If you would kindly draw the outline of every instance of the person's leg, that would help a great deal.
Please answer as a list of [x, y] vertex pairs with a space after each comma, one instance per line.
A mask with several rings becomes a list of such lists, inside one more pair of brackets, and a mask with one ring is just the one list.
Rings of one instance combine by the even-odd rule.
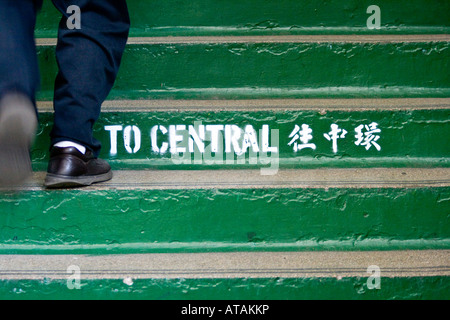
[[12, 92], [24, 94], [34, 103], [36, 92], [39, 86], [40, 78], [34, 36], [34, 31], [36, 20], [36, 15], [42, 3], [42, 0], [2, 0], [0, 3], [0, 98], [6, 94]]
[[34, 30], [37, 12], [42, 4], [42, 0], [1, 0], [0, 5], [0, 185], [14, 185], [23, 181], [31, 172], [31, 164], [29, 150], [33, 141], [37, 124], [37, 113], [35, 107], [35, 97], [39, 84], [39, 72], [34, 37]]
[[[55, 110], [54, 125], [51, 135], [52, 145], [58, 142], [66, 140], [73, 141], [85, 146], [97, 156], [101, 147], [99, 142], [93, 137], [93, 125], [99, 117], [101, 106], [114, 84], [128, 36], [129, 20], [127, 8], [125, 0], [107, 0], [103, 1], [81, 0], [53, 0], [54, 6], [64, 14], [60, 22], [56, 54], [59, 70], [55, 83], [54, 106]], [[68, 6], [76, 5], [80, 10], [80, 29], [68, 29], [67, 20], [72, 14], [71, 9], [67, 14]]]
[[[93, 136], [93, 127], [99, 116], [102, 103], [107, 97], [115, 81], [124, 49], [127, 41], [130, 22], [127, 7], [125, 0], [103, 1], [81, 0], [53, 0], [54, 5], [64, 15], [60, 21], [56, 54], [59, 70], [55, 83], [54, 106], [55, 111], [53, 128], [51, 134], [51, 156], [45, 186], [50, 187], [62, 187], [88, 185], [92, 183], [108, 180], [112, 177], [109, 165], [97, 158], [101, 147], [100, 143]], [[76, 6], [80, 13], [79, 28], [68, 28], [68, 21], [73, 24], [72, 16], [76, 11], [68, 6]], [[86, 153], [75, 145], [72, 149], [69, 143], [75, 143], [86, 149]]]

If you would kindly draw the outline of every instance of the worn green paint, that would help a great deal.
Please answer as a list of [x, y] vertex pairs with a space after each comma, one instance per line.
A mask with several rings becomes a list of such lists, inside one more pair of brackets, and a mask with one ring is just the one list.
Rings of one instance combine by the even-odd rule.
[[[345, 1], [339, 0], [323, 1], [309, 0], [305, 1], [289, 0], [270, 1], [250, 0], [228, 0], [224, 1], [206, 0], [181, 1], [177, 0], [156, 1], [127, 0], [131, 18], [131, 36], [217, 35], [270, 34], [315, 34], [326, 33], [343, 34], [366, 33], [449, 33], [449, 24], [448, 14], [450, 7], [449, 1], [406, 0], [395, 1], [385, 0], [379, 0], [375, 2], [368, 0], [357, 0]], [[44, 1], [44, 7], [39, 17], [37, 25], [37, 37], [55, 37], [60, 15], [53, 7], [50, 1]], [[366, 13], [368, 7], [374, 4], [379, 5], [381, 12], [381, 30], [368, 30], [366, 23], [371, 14]]]
[[[419, 166], [423, 167], [448, 166], [450, 159], [450, 150], [447, 139], [450, 134], [449, 111], [445, 109], [410, 110], [323, 111], [319, 110], [261, 111], [247, 111], [233, 112], [229, 111], [169, 112], [104, 112], [95, 127], [95, 136], [104, 145], [100, 156], [110, 161], [115, 169], [178, 168], [226, 168], [267, 167], [272, 166], [305, 168], [320, 167], [336, 167]], [[189, 133], [187, 131], [189, 125], [200, 125], [236, 125], [244, 130], [247, 125], [252, 125], [256, 131], [260, 152], [254, 153], [251, 146], [243, 156], [236, 156], [233, 148], [228, 154], [224, 149], [224, 129], [221, 133], [222, 153], [210, 153], [211, 135], [208, 130], [205, 139], [206, 153], [200, 154], [195, 144], [194, 152], [175, 156], [170, 153], [170, 148], [163, 155], [152, 151], [152, 140], [150, 132], [154, 126], [163, 125], [167, 130], [170, 125], [185, 125], [187, 129], [176, 132], [184, 138], [176, 145], [188, 148]], [[32, 152], [35, 170], [45, 170], [48, 161], [49, 135], [52, 125], [52, 113], [40, 113], [41, 127]], [[112, 132], [104, 128], [112, 125], [120, 125], [124, 129], [128, 126], [136, 126], [140, 129], [141, 147], [134, 153], [129, 153], [124, 146], [124, 130], [117, 131], [117, 155], [110, 154]], [[367, 151], [364, 146], [355, 144], [357, 141], [355, 129], [360, 125], [367, 125], [376, 122], [381, 132], [373, 134], [380, 137], [377, 143], [381, 148], [379, 152], [373, 144]], [[297, 124], [300, 128], [304, 124], [308, 124], [312, 130], [310, 143], [315, 143], [316, 149], [307, 148], [295, 152], [289, 137]], [[330, 132], [332, 123], [347, 131], [346, 137], [337, 140], [337, 153], [333, 153], [332, 142], [325, 138], [324, 134]], [[261, 131], [263, 125], [268, 125], [270, 130], [269, 141], [271, 147], [278, 146], [278, 153], [261, 153], [263, 135]], [[165, 135], [158, 131], [157, 146], [170, 142], [169, 133]], [[238, 142], [242, 148], [244, 132]], [[130, 148], [135, 148], [135, 142], [131, 139]]]
[[[81, 289], [68, 290], [67, 285], [67, 280], [0, 280], [0, 299], [13, 300], [94, 300], [98, 299], [117, 300], [125, 300], [129, 299], [138, 300], [239, 300], [312, 300], [385, 300], [389, 299], [402, 300], [434, 300], [439, 299], [448, 300], [450, 290], [450, 277], [427, 277], [381, 278], [381, 289], [368, 289], [367, 284], [368, 278], [361, 277], [336, 279], [337, 278], [283, 278], [251, 279], [135, 279], [131, 286], [124, 283], [122, 279], [112, 280], [81, 280]], [[172, 302], [168, 304], [161, 303], [150, 305], [153, 311], [157, 309], [167, 315], [177, 316], [181, 314], [182, 307], [187, 307], [188, 302], [180, 302], [175, 304]], [[270, 305], [268, 314], [279, 316], [293, 310], [292, 304], [275, 303], [261, 301], [261, 303]], [[207, 305], [226, 308], [227, 303], [223, 301], [210, 301]]]
[[25, 191], [20, 193], [4, 192], [0, 193], [0, 253], [51, 253], [60, 252], [105, 253], [160, 252], [227, 250], [279, 250], [400, 249], [450, 248], [450, 228], [449, 222], [450, 202], [450, 187], [433, 188], [421, 188], [349, 189], [341, 188], [319, 189], [253, 189], [171, 190], [108, 190], [96, 191], [74, 190]]
[[[449, 42], [427, 42], [423, 43], [215, 43], [193, 44], [186, 43], [129, 45], [126, 49], [117, 80], [109, 98], [202, 98], [271, 98], [342, 97], [346, 98], [361, 97], [450, 97], [450, 89], [449, 63], [450, 59]], [[42, 99], [51, 99], [57, 67], [54, 57], [54, 46], [43, 46], [38, 49], [39, 60], [42, 74], [42, 90], [38, 96]]]
[[[373, 250], [450, 248], [449, 204], [450, 188], [436, 188], [213, 190], [87, 190], [0, 192], [0, 253], [91, 253], [98, 254], [119, 253], [254, 250]], [[449, 42], [394, 43], [221, 43], [177, 44], [128, 45], [121, 70], [109, 99], [166, 98], [202, 99], [340, 97], [450, 97]], [[315, 111], [257, 112], [105, 113], [98, 123], [95, 133], [104, 146], [101, 156], [108, 159], [115, 168], [188, 168], [196, 166], [174, 165], [170, 158], [150, 152], [149, 130], [153, 125], [190, 124], [200, 120], [205, 124], [252, 124], [258, 131], [263, 123], [279, 130], [280, 139], [286, 139], [295, 124], [310, 124], [318, 151], [295, 155], [287, 144], [280, 145], [280, 165], [285, 167], [448, 166], [448, 110], [373, 111], [362, 112], [336, 111], [323, 114]], [[449, 34], [449, 1], [404, 0], [398, 1], [310, 1], [202, 0], [186, 1], [170, 0], [161, 2], [128, 0], [132, 24], [130, 37], [337, 34]], [[81, 290], [68, 290], [65, 280], [0, 280], [0, 299], [375, 299], [449, 299], [449, 277], [415, 277], [411, 278], [382, 278], [382, 290], [367, 290], [366, 278], [238, 279], [211, 279], [135, 280], [131, 287], [120, 280], [97, 280], [83, 281]], [[143, 134], [143, 145], [138, 153], [131, 155], [124, 151], [122, 137], [119, 133], [119, 152], [116, 157], [109, 154], [109, 135], [103, 127], [110, 124], [137, 125]], [[54, 80], [57, 71], [53, 46], [40, 46], [37, 51], [43, 79], [39, 99], [51, 99]], [[382, 151], [366, 150], [354, 145], [354, 127], [376, 121], [382, 130], [380, 143]], [[48, 136], [52, 116], [45, 112], [41, 117], [41, 128], [33, 152], [33, 167], [44, 170], [48, 157]], [[36, 37], [55, 37], [59, 16], [49, 1], [44, 1], [44, 11], [38, 16]], [[333, 122], [348, 130], [347, 140], [339, 142], [340, 153], [332, 154], [329, 142], [322, 138]], [[373, 3], [381, 7], [381, 30], [368, 30], [366, 8]]]

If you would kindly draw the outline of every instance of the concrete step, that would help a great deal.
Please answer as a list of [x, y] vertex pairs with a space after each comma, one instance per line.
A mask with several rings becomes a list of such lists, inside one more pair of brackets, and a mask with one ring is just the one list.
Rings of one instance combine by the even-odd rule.
[[[115, 169], [146, 169], [153, 168], [166, 169], [265, 168], [271, 170], [283, 168], [357, 167], [448, 167], [450, 156], [448, 145], [450, 99], [363, 99], [233, 100], [115, 100], [105, 102], [101, 117], [95, 127], [95, 137], [100, 140], [103, 146], [101, 157], [107, 159]], [[32, 153], [34, 170], [46, 170], [48, 160], [49, 136], [53, 121], [52, 102], [39, 102], [40, 128]], [[337, 130], [342, 130], [334, 140], [332, 132], [335, 125]]]
[[[449, 250], [401, 250], [397, 251], [293, 252], [248, 252], [113, 255], [0, 255], [0, 299], [156, 299], [160, 300], [185, 299], [227, 300], [322, 299], [448, 299], [450, 269]], [[225, 313], [227, 309], [216, 308], [217, 314]], [[272, 311], [269, 300], [267, 311]], [[181, 315], [181, 307], [175, 311]]]
[[[0, 190], [0, 298], [147, 299], [447, 299], [449, 290], [450, 210], [449, 128], [450, 92], [449, 63], [449, 1], [380, 0], [375, 4], [369, 1], [306, 1], [206, 0], [153, 2], [128, 0], [132, 25], [119, 76], [95, 128], [95, 136], [104, 144], [101, 156], [112, 164], [116, 176], [107, 183], [82, 189], [47, 190], [42, 187], [48, 158], [49, 134], [52, 122], [53, 85], [57, 70], [54, 54], [59, 15], [48, 0], [39, 16], [36, 31], [42, 86], [39, 96], [40, 129], [32, 153], [34, 176], [19, 190]], [[70, 290], [79, 278], [82, 290]], [[381, 279], [381, 291], [372, 285]]]
[[[337, 0], [318, 2], [313, 0], [301, 1], [292, 0], [268, 1], [246, 0], [228, 0], [224, 1], [204, 0], [183, 1], [171, 0], [159, 2], [136, 0], [127, 0], [131, 18], [131, 36], [213, 35], [280, 34], [321, 34], [326, 33], [341, 34], [388, 33], [449, 33], [448, 13], [450, 9], [449, 1], [403, 0], [393, 2], [388, 0], [378, 0], [375, 5], [379, 8], [370, 7], [375, 3], [366, 0], [344, 2]], [[37, 35], [41, 37], [55, 37], [60, 16], [49, 1], [44, 1], [44, 8], [38, 18]]]
[[450, 249], [448, 213], [450, 209], [450, 176], [448, 168], [434, 169], [382, 169], [345, 169], [281, 170], [275, 175], [261, 175], [260, 170], [140, 171], [116, 171], [113, 180], [107, 183], [83, 189], [61, 190], [43, 190], [44, 173], [36, 173], [33, 180], [17, 192], [5, 190], [0, 193], [0, 254], [35, 254], [68, 253], [94, 254], [162, 252], [234, 251], [339, 250]]
[[[437, 97], [450, 97], [450, 80], [447, 72], [441, 72], [448, 69], [450, 36], [446, 35], [413, 35], [407, 36], [385, 35], [380, 37], [347, 35], [343, 36], [216, 37], [146, 38], [131, 39], [125, 52], [118, 78], [109, 99], [216, 99], [279, 98], [323, 98], [338, 97], [342, 98]], [[42, 39], [38, 43], [38, 54], [42, 77], [42, 89], [39, 95], [40, 100], [51, 100], [57, 67], [54, 57], [54, 40]]]

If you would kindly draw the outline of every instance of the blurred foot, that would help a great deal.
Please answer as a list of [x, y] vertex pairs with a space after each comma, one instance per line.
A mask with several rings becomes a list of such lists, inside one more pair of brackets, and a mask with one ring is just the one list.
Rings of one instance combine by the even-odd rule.
[[30, 149], [34, 140], [38, 124], [35, 109], [32, 103], [26, 96], [19, 94], [6, 94], [0, 101], [0, 187], [14, 187], [18, 186], [26, 180], [32, 173], [30, 154]]

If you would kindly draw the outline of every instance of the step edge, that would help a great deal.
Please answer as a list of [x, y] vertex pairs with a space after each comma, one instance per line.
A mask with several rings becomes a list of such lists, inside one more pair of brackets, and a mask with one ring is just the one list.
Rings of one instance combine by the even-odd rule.
[[[108, 100], [103, 103], [102, 108], [102, 112], [140, 112], [145, 111], [152, 112], [159, 111], [163, 112], [172, 111], [261, 111], [294, 110], [323, 110], [356, 111], [379, 110], [427, 110], [450, 109], [450, 98], [385, 98], [375, 99], [371, 98], [363, 99], [359, 98], [339, 99], [326, 98], [320, 99], [250, 99], [228, 100], [173, 100], [150, 99], [134, 100], [129, 99], [113, 100]], [[39, 112], [53, 112], [53, 101], [41, 101], [37, 101], [37, 107]]]
[[[184, 36], [162, 37], [128, 37], [127, 45], [164, 44], [201, 44], [224, 43], [326, 43], [382, 43], [398, 43], [421, 42], [446, 42], [450, 41], [450, 34], [392, 34], [362, 35], [285, 35], [275, 36], [271, 35], [251, 36]], [[56, 46], [57, 42], [57, 38], [36, 38], [35, 42], [37, 46]]]
[[74, 270], [79, 270], [81, 279], [127, 279], [172, 278], [270, 278], [275, 277], [290, 278], [369, 277], [377, 267], [381, 277], [411, 277], [450, 276], [450, 267], [448, 259], [450, 250], [393, 250], [391, 251], [340, 251], [266, 252], [219, 252], [197, 253], [168, 253], [93, 255], [0, 255], [0, 279], [5, 280], [52, 279], [68, 279]]
[[[206, 190], [211, 189], [316, 189], [343, 188], [373, 189], [382, 188], [407, 188], [450, 187], [450, 168], [344, 168], [328, 169], [279, 169], [266, 175], [259, 169], [246, 169], [232, 170], [228, 169], [206, 170], [118, 170], [114, 171], [112, 180], [99, 184], [79, 189], [87, 191], [127, 190], [175, 190], [198, 189]], [[22, 191], [44, 191], [43, 183], [46, 172], [40, 171], [34, 173], [32, 178], [18, 189]], [[5, 188], [0, 190], [9, 191]]]

